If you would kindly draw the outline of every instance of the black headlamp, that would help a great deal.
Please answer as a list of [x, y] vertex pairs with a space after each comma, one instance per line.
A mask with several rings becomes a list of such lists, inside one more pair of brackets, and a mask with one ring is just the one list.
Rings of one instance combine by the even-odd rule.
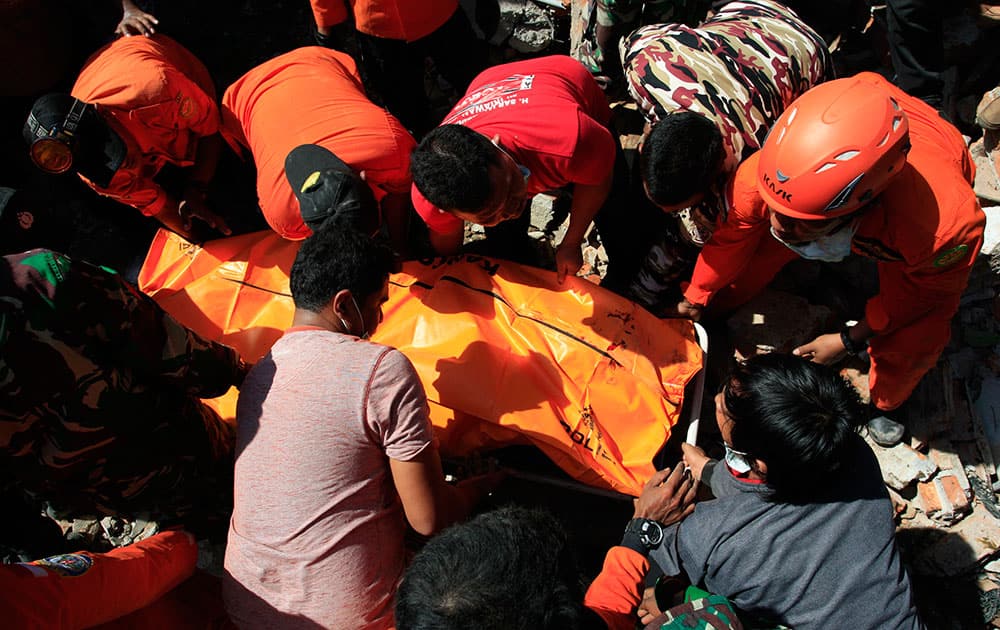
[[33, 112], [29, 116], [27, 122], [28, 129], [33, 138], [29, 150], [29, 154], [33, 162], [43, 171], [54, 174], [63, 174], [73, 167], [73, 152], [75, 137], [81, 122], [90, 105], [78, 99], [74, 99], [73, 103], [64, 120], [59, 124], [47, 129], [40, 123]]

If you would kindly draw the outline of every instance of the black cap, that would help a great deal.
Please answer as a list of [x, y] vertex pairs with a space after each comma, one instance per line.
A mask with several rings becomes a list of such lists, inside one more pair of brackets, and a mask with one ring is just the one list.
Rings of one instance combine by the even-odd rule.
[[360, 230], [370, 231], [369, 226], [378, 227], [378, 209], [370, 189], [350, 167], [329, 150], [314, 144], [306, 144], [295, 148], [287, 156], [285, 162], [285, 174], [299, 203], [301, 215], [306, 225], [314, 231], [327, 220], [335, 217], [341, 221], [345, 221]]

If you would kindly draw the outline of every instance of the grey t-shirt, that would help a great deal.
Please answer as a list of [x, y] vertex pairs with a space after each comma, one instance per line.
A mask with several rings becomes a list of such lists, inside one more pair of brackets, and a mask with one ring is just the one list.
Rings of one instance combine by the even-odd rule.
[[712, 471], [711, 486], [717, 498], [700, 503], [688, 518], [666, 529], [664, 542], [650, 554], [667, 575], [686, 574], [692, 583], [726, 597], [742, 610], [800, 630], [842, 628], [854, 630], [924, 628], [913, 605], [910, 581], [902, 566], [895, 542], [891, 506], [874, 454], [861, 438], [856, 438], [847, 464], [823, 502], [795, 505], [767, 501], [770, 487], [737, 479], [723, 463]]
[[429, 447], [434, 439], [423, 387], [410, 361], [398, 350], [337, 333], [307, 327], [289, 330], [247, 376], [239, 396], [233, 512], [225, 557], [224, 597], [228, 613], [240, 628], [343, 628], [381, 630], [393, 626], [392, 606], [395, 589], [404, 569], [404, 512], [389, 469], [389, 459], [409, 462]]

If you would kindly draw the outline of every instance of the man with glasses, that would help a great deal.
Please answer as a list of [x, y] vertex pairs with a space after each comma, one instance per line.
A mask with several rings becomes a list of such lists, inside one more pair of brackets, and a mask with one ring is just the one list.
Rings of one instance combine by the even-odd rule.
[[636, 249], [629, 239], [635, 237], [625, 224], [622, 209], [608, 203], [617, 171], [622, 171], [620, 151], [608, 126], [612, 114], [602, 91], [583, 65], [567, 56], [551, 56], [496, 66], [480, 74], [441, 125], [426, 136], [410, 158], [414, 183], [411, 194], [414, 206], [429, 228], [431, 243], [439, 254], [452, 254], [462, 245], [464, 221], [486, 226], [492, 253], [503, 258], [524, 260], [531, 248], [526, 234], [530, 221], [529, 205], [534, 194], [572, 186], [572, 199], [568, 228], [555, 253], [559, 282], [582, 267], [581, 243], [592, 221], [596, 223], [609, 258], [609, 275], [626, 274], [627, 260]]

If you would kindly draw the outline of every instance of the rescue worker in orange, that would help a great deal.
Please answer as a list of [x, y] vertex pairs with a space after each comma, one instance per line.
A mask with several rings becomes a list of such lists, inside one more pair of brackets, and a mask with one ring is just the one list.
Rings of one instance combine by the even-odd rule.
[[869, 434], [880, 445], [898, 444], [906, 431], [898, 409], [908, 398], [923, 375], [933, 367], [950, 337], [950, 324], [982, 243], [985, 216], [972, 189], [975, 170], [961, 134], [932, 108], [871, 72], [818, 85], [796, 100], [777, 121], [761, 149], [741, 164], [727, 191], [729, 215], [700, 253], [689, 285], [676, 311], [694, 320], [717, 295], [713, 308], [738, 305], [764, 287], [785, 264], [797, 256], [831, 262], [841, 260], [852, 252], [877, 261], [880, 291], [866, 303], [865, 315], [856, 325], [822, 335], [792, 352], [826, 365], [867, 350], [871, 360], [870, 385], [874, 414], [868, 424]]
[[469, 19], [457, 0], [310, 0], [316, 27], [316, 41], [320, 45], [350, 53], [358, 62], [362, 76], [374, 99], [378, 100], [418, 138], [439, 122], [432, 114], [424, 83], [426, 58], [432, 59], [436, 70], [459, 94], [463, 94], [473, 78], [488, 66], [486, 43], [477, 37]]
[[[289, 171], [326, 172], [331, 154], [371, 190], [373, 215], [368, 217], [377, 229], [382, 222], [397, 252], [405, 248], [410, 184], [410, 154], [416, 142], [394, 115], [368, 100], [353, 58], [341, 52], [313, 46], [296, 49], [267, 61], [246, 73], [225, 90], [222, 101], [223, 133], [235, 150], [250, 149], [257, 172], [257, 192], [260, 209], [271, 228], [285, 239], [304, 240], [333, 208], [303, 208], [299, 199], [321, 186], [315, 176], [293, 186], [288, 179]], [[302, 163], [311, 154], [316, 160], [314, 168], [287, 169], [288, 160]], [[319, 148], [293, 152], [302, 145], [315, 145]]]
[[[205, 66], [187, 50], [162, 34], [145, 37], [122, 37], [96, 52], [85, 64], [69, 95], [51, 92], [34, 103], [23, 131], [33, 162], [44, 171], [56, 174], [74, 171], [96, 192], [158, 219], [166, 227], [189, 238], [192, 218], [196, 216], [224, 234], [231, 233], [224, 220], [207, 206], [207, 188], [215, 172], [222, 143], [218, 133], [220, 121], [213, 82]], [[172, 191], [165, 188], [156, 178], [168, 163], [184, 170]]]

